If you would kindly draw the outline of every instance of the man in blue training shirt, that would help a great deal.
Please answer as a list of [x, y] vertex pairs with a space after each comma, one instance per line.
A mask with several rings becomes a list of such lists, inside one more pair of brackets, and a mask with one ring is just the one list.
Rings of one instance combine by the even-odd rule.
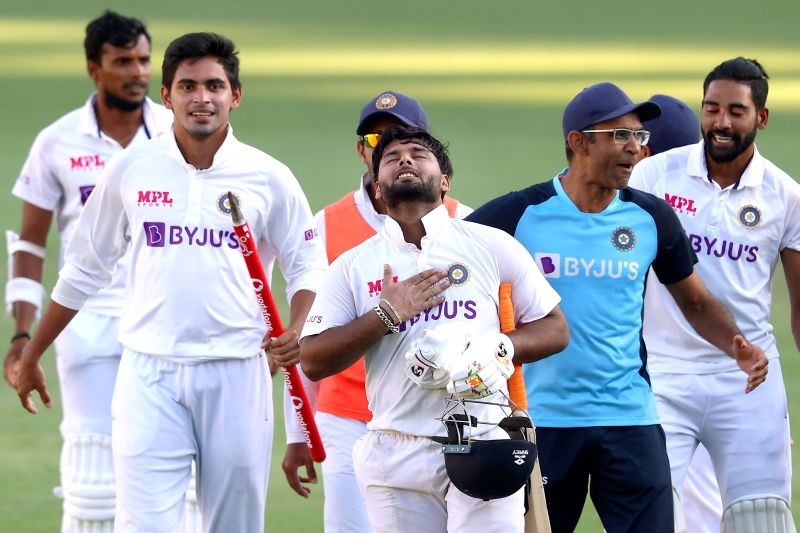
[[660, 426], [646, 364], [646, 349], [642, 340], [642, 316], [645, 281], [650, 267], [666, 286], [696, 331], [733, 358], [748, 375], [747, 387], [750, 391], [765, 380], [767, 361], [761, 349], [746, 342], [726, 308], [708, 292], [694, 271], [696, 259], [678, 219], [665, 201], [626, 187], [639, 152], [650, 136], [641, 123], [659, 116], [661, 108], [653, 102], [633, 103], [621, 89], [607, 81], [584, 89], [566, 107], [562, 121], [569, 167], [551, 180], [492, 200], [466, 219], [503, 229], [524, 244], [559, 295], [571, 330], [570, 344], [563, 352], [524, 367], [531, 414], [537, 426], [537, 438], [551, 524], [554, 532], [572, 532], [579, 519], [589, 485], [590, 496], [608, 533], [641, 531], [673, 533], [673, 500], [664, 433]]

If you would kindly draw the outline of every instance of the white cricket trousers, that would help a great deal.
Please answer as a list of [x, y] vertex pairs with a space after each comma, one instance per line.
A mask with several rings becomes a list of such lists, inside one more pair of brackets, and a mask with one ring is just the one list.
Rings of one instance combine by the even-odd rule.
[[324, 533], [370, 533], [371, 529], [364, 502], [359, 491], [353, 466], [353, 448], [358, 439], [368, 432], [365, 422], [317, 411], [315, 418], [326, 452], [326, 460], [321, 463], [323, 478], [324, 500]]
[[662, 425], [666, 433], [672, 480], [680, 493], [698, 441], [702, 442], [710, 455], [720, 488], [724, 508], [734, 500], [745, 496], [771, 494], [791, 501], [791, 469], [789, 423], [785, 390], [779, 359], [769, 361], [769, 371], [766, 381], [749, 394], [745, 394], [746, 374], [738, 370], [713, 374], [658, 374], [653, 376], [652, 382]]
[[524, 529], [524, 488], [506, 498], [485, 501], [467, 496], [451, 484], [446, 472], [441, 445], [426, 437], [412, 436], [392, 431], [373, 431], [358, 440], [353, 451], [353, 463], [360, 490], [364, 498], [373, 531], [384, 533], [472, 533], [522, 533]]
[[125, 349], [123, 353], [112, 403], [112, 443], [117, 483], [116, 531], [124, 532], [173, 533], [182, 532], [184, 497], [191, 475], [192, 458], [197, 463], [197, 496], [205, 532], [263, 532], [265, 509], [273, 433], [271, 382], [263, 355], [247, 359], [228, 359], [191, 365], [180, 364]]

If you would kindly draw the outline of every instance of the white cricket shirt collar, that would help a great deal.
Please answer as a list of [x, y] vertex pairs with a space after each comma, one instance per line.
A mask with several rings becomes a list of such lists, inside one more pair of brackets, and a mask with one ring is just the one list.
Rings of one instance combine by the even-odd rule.
[[[749, 164], [740, 178], [733, 188], [738, 189], [745, 187], [758, 187], [763, 183], [763, 179], [765, 168], [765, 161], [754, 144], [754, 151], [753, 156]], [[704, 140], [702, 140], [695, 145], [691, 149], [687, 163], [687, 174], [693, 177], [702, 179], [706, 181], [710, 181], [706, 162], [704, 146]]]
[[[424, 249], [426, 243], [439, 238], [449, 230], [451, 222], [446, 206], [442, 204], [437, 207], [421, 218], [426, 234], [422, 239], [421, 244]], [[401, 246], [407, 245], [416, 247], [412, 244], [405, 241], [401, 227], [392, 217], [387, 215], [383, 230], [392, 241]]]
[[167, 154], [188, 169], [195, 171], [202, 170], [202, 171], [215, 170], [231, 162], [237, 162], [237, 153], [235, 146], [238, 142], [233, 133], [232, 127], [229, 123], [225, 139], [220, 147], [214, 155], [212, 165], [206, 169], [198, 169], [186, 161], [177, 144], [173, 124], [170, 128], [168, 139]]
[[[95, 92], [90, 95], [85, 103], [80, 110], [78, 126], [78, 132], [82, 134], [95, 137], [100, 138], [100, 128], [98, 123], [94, 105], [98, 94]], [[148, 138], [152, 138], [160, 130], [157, 126], [157, 120], [153, 108], [152, 101], [149, 97], [145, 97], [143, 105], [143, 127]]]

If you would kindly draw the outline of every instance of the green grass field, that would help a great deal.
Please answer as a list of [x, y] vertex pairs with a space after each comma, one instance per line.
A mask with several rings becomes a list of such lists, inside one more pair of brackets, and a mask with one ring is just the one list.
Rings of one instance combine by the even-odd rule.
[[[788, 0], [758, 4], [736, 0], [725, 2], [584, 2], [571, 3], [507, 2], [356, 2], [231, 0], [217, 5], [191, 5], [143, 0], [136, 3], [42, 0], [35, 2], [8, 0], [0, 11], [0, 79], [5, 99], [3, 116], [6, 126], [0, 130], [0, 191], [9, 192], [36, 133], [63, 113], [81, 105], [92, 87], [86, 75], [81, 45], [85, 23], [107, 6], [145, 19], [154, 37], [154, 80], [150, 93], [157, 99], [161, 56], [168, 41], [187, 31], [215, 31], [233, 38], [241, 49], [244, 101], [232, 120], [237, 136], [284, 161], [295, 171], [315, 211], [357, 185], [362, 170], [354, 150], [354, 132], [361, 105], [387, 87], [412, 94], [424, 103], [435, 135], [450, 142], [455, 171], [453, 195], [475, 207], [501, 193], [549, 178], [565, 165], [560, 122], [563, 105], [585, 85], [608, 79], [621, 85], [635, 100], [666, 92], [699, 106], [703, 76], [716, 64], [735, 55], [759, 58], [771, 75], [770, 126], [757, 137], [760, 151], [791, 174], [800, 177], [795, 120], [800, 118], [800, 47], [796, 35], [800, 4]], [[61, 503], [50, 494], [58, 479], [59, 406], [33, 417], [24, 412], [11, 388], [1, 386], [0, 395], [0, 532], [48, 532], [58, 530]], [[276, 442], [267, 514], [268, 530], [284, 532], [321, 531], [321, 487], [315, 487], [310, 501], [299, 498], [286, 487], [280, 467], [284, 440], [277, 402]], [[780, 272], [776, 273], [773, 317], [780, 346], [793, 423], [800, 421], [800, 363], [790, 335], [785, 283]], [[20, 205], [6, 192], [0, 202], [0, 229], [19, 227]], [[598, 532], [602, 529], [589, 504], [578, 532]], [[11, 337], [11, 320], [5, 315], [0, 321], [0, 339]], [[57, 384], [51, 352], [47, 358], [49, 385], [55, 392]], [[53, 259], [47, 265], [47, 285], [51, 287], [57, 270]], [[57, 237], [48, 242], [49, 258], [56, 257]], [[0, 278], [5, 279], [5, 261], [0, 261]]]

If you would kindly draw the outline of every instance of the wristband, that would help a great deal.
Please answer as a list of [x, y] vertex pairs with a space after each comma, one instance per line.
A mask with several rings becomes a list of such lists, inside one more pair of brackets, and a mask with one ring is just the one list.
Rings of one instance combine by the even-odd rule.
[[26, 338], [31, 341], [31, 335], [27, 332], [20, 332], [11, 337], [11, 343], [12, 343], [21, 338]]
[[374, 310], [378, 316], [384, 323], [392, 333], [399, 333], [400, 329], [398, 324], [397, 326], [383, 310], [380, 306], [375, 306]]

